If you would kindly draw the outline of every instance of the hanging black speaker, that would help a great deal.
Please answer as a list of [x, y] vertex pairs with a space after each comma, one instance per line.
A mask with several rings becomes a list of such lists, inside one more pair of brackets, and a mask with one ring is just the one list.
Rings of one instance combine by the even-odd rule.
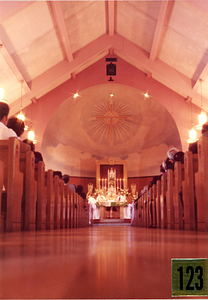
[[106, 75], [111, 77], [110, 78], [109, 81], [113, 81], [112, 77], [111, 76], [116, 76], [116, 64], [113, 62], [117, 62], [117, 58], [106, 58], [106, 62], [111, 62], [107, 64], [106, 67]]
[[110, 64], [107, 64], [106, 75], [109, 76], [116, 76], [116, 65], [111, 62]]

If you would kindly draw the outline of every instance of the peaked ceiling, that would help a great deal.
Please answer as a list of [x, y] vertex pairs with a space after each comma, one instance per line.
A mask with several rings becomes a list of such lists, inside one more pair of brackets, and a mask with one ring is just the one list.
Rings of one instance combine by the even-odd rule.
[[0, 85], [4, 90], [4, 97], [9, 103], [13, 114], [19, 111], [22, 93], [22, 106], [25, 107], [45, 94], [102, 58], [109, 54], [115, 55], [123, 59], [159, 82], [181, 95], [188, 101], [192, 100], [197, 106], [201, 106], [201, 87], [203, 87], [203, 107], [208, 112], [208, 1], [117, 1], [110, 0], [106, 1], [0, 1]]

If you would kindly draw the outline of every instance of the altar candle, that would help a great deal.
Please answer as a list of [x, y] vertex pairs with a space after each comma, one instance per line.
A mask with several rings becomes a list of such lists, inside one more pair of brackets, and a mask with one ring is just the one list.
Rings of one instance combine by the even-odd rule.
[[121, 177], [120, 179], [120, 190], [121, 188]]
[[117, 190], [119, 188], [118, 179], [117, 177]]
[[102, 190], [103, 188], [103, 177], [102, 179]]
[[107, 179], [105, 179], [105, 189], [106, 187], [106, 183]]

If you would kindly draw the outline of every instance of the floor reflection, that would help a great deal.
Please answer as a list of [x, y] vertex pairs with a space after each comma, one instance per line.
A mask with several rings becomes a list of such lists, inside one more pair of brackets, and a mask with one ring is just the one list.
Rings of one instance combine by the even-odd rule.
[[128, 226], [99, 226], [95, 227], [49, 231], [10, 233], [0, 235], [0, 259], [1, 266], [0, 289], [0, 298], [5, 298], [38, 299], [36, 298], [67, 299], [95, 298], [114, 299], [118, 298], [129, 299], [135, 298], [140, 299], [171, 298], [171, 258], [206, 258], [208, 253], [208, 235], [205, 233], [171, 230], [139, 228]]

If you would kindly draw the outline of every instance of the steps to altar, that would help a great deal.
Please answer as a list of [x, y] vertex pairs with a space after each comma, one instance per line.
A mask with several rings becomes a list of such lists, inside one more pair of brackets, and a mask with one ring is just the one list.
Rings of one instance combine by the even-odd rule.
[[131, 220], [129, 219], [96, 219], [98, 220], [93, 220], [93, 226], [127, 226], [131, 225]]

